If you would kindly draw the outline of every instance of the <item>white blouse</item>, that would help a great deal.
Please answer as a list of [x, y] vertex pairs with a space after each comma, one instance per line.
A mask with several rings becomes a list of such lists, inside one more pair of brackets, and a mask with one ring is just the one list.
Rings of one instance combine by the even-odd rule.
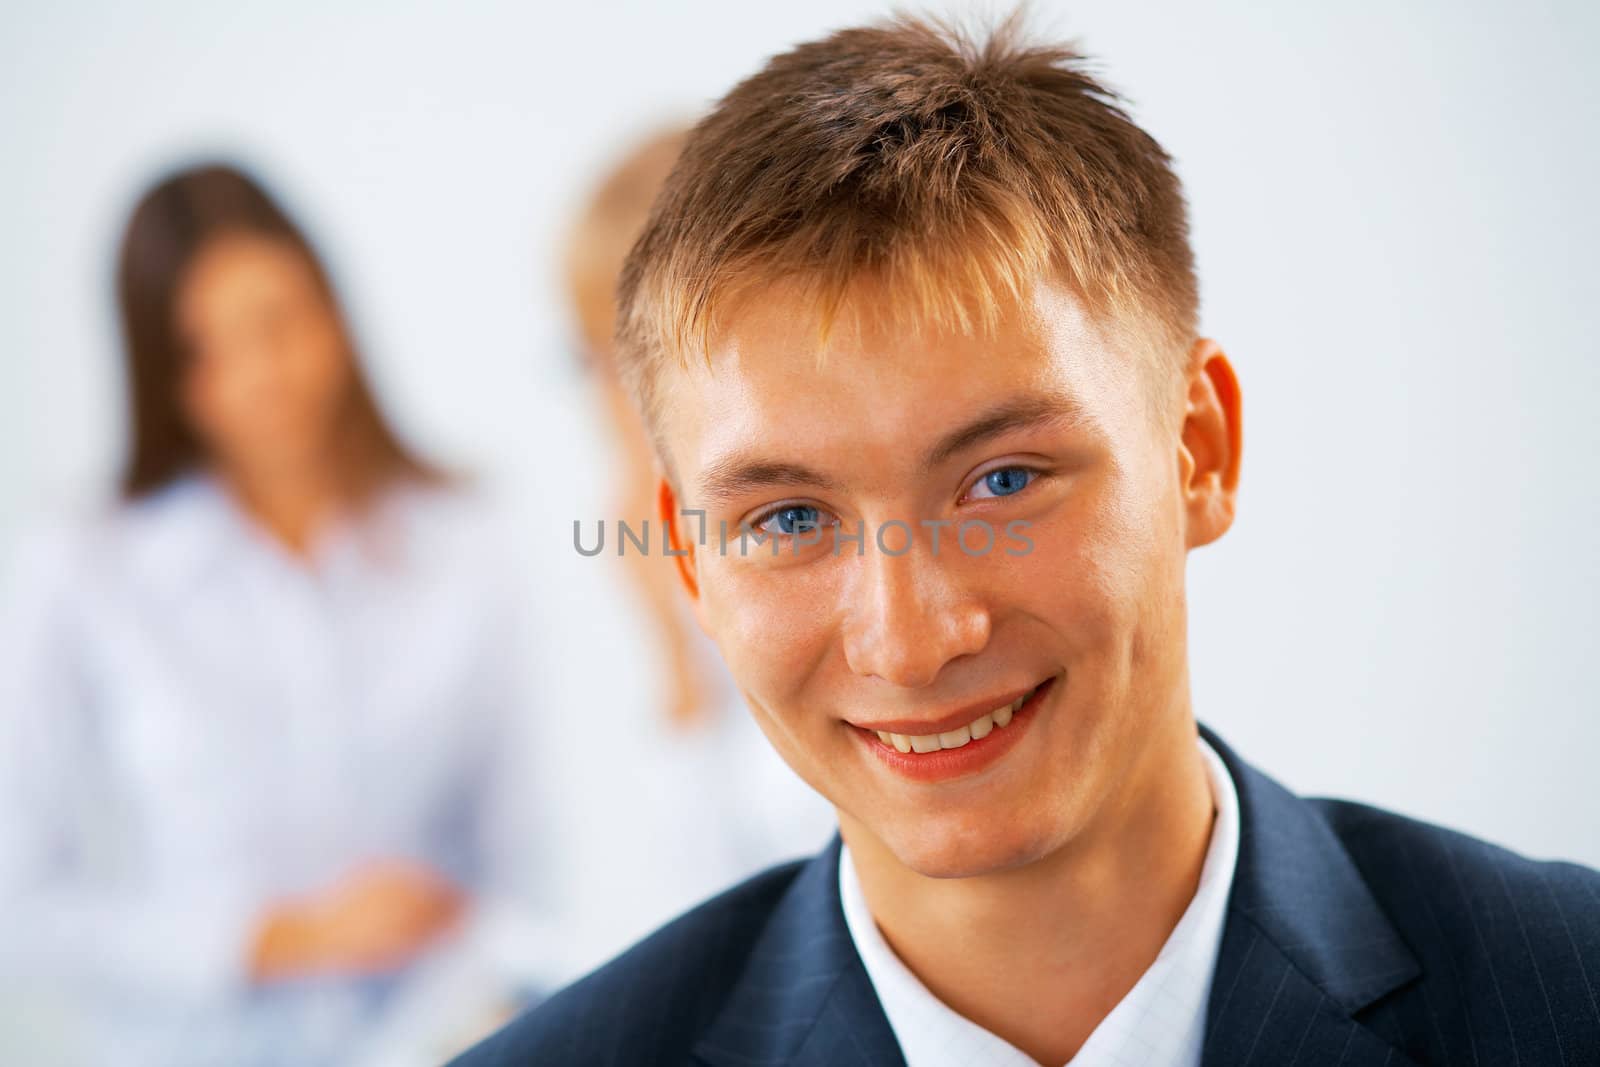
[[[0, 593], [0, 978], [30, 989], [57, 985], [90, 1002], [97, 1023], [118, 1041], [118, 1061], [251, 1060], [236, 1047], [263, 995], [247, 985], [244, 967], [256, 924], [270, 901], [326, 887], [364, 859], [418, 859], [456, 879], [487, 912], [500, 900], [527, 912], [534, 806], [509, 758], [527, 747], [513, 740], [527, 686], [516, 665], [526, 626], [508, 557], [481, 502], [463, 491], [422, 488], [394, 490], [367, 516], [329, 532], [307, 560], [292, 557], [243, 515], [217, 483], [195, 476], [89, 522], [40, 532], [23, 546]], [[284, 1017], [286, 992], [270, 996], [274, 1038], [316, 1026]], [[300, 1061], [282, 1046], [258, 1062]]]

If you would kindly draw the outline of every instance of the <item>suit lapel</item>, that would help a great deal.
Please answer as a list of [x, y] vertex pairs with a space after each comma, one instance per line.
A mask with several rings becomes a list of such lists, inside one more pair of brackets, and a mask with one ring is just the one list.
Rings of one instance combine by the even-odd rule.
[[839, 843], [837, 837], [831, 846], [805, 866], [785, 894], [756, 943], [732, 995], [694, 1050], [699, 1059], [716, 1067], [752, 1067], [769, 1063], [802, 1067], [891, 1067], [904, 1064], [900, 1049], [854, 947], [843, 917], [838, 893]]
[[[1333, 830], [1302, 801], [1244, 763], [1212, 732], [1200, 730], [1224, 760], [1238, 792], [1241, 827], [1239, 852], [1226, 923], [1208, 1007], [1202, 1067], [1285, 1067], [1336, 1064], [1346, 1067], [1416, 1067], [1414, 1061], [1355, 1018], [1363, 1009], [1421, 974], [1417, 962], [1387, 921]], [[775, 909], [726, 1005], [694, 1050], [711, 1067], [789, 1064], [799, 1067], [872, 1067], [904, 1065], [901, 1052], [848, 933], [838, 898], [838, 840], [804, 867]]]
[[1223, 939], [1208, 1006], [1203, 1067], [1290, 1066], [1296, 1064], [1411, 1065], [1415, 1062], [1355, 1018], [1363, 1009], [1420, 974], [1420, 966], [1388, 922], [1332, 829], [1301, 800], [1241, 761], [1204, 726], [1201, 732], [1224, 760], [1238, 792], [1241, 824], [1240, 847]]

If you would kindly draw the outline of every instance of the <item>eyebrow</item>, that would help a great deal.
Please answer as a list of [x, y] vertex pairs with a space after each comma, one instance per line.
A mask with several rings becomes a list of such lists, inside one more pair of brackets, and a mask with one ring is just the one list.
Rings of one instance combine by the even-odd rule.
[[[1016, 398], [1002, 403], [945, 435], [923, 456], [923, 470], [932, 469], [961, 452], [1004, 434], [1052, 423], [1074, 424], [1083, 420], [1082, 408], [1066, 394], [1053, 393]], [[776, 487], [837, 490], [839, 482], [814, 468], [792, 462], [760, 459], [737, 453], [714, 461], [702, 477], [702, 495], [714, 506], [749, 492]]]
[[835, 480], [811, 468], [793, 462], [754, 460], [738, 455], [723, 458], [712, 464], [702, 478], [702, 492], [709, 502], [718, 504], [751, 491], [779, 486], [804, 487], [828, 491], [838, 488]]
[[927, 470], [938, 466], [961, 452], [1001, 435], [1048, 424], [1072, 425], [1084, 421], [1084, 411], [1074, 399], [1063, 393], [1048, 393], [1017, 398], [1000, 404], [944, 436], [925, 455], [922, 467]]

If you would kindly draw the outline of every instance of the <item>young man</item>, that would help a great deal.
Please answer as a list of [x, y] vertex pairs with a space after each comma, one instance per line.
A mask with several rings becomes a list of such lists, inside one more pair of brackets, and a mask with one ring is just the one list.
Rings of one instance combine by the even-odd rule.
[[906, 19], [798, 47], [734, 89], [692, 134], [621, 284], [620, 354], [663, 465], [660, 512], [671, 523], [684, 585], [772, 744], [838, 811], [842, 840], [811, 861], [771, 871], [693, 911], [468, 1054], [462, 1064], [1078, 1064], [1527, 1064], [1600, 1062], [1600, 875], [1571, 865], [1535, 863], [1460, 835], [1355, 804], [1297, 799], [1243, 762], [1192, 717], [1186, 660], [1184, 569], [1187, 551], [1219, 538], [1232, 523], [1240, 457], [1240, 388], [1220, 347], [1196, 335], [1196, 292], [1181, 192], [1168, 158], [1066, 49], [1028, 46], [1009, 28], [978, 42]]

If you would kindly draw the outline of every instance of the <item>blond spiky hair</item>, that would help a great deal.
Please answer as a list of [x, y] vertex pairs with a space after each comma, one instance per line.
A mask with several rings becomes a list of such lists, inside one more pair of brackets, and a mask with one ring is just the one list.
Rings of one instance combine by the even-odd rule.
[[656, 378], [664, 362], [702, 357], [736, 301], [781, 281], [814, 300], [820, 329], [826, 334], [861, 281], [873, 280], [907, 322], [968, 331], [987, 328], [1008, 300], [1022, 299], [1043, 276], [1062, 280], [1103, 320], [1141, 323], [1163, 365], [1174, 365], [1196, 331], [1197, 297], [1182, 189], [1164, 149], [1128, 117], [1118, 98], [1087, 73], [1085, 57], [1068, 46], [1028, 44], [1015, 16], [983, 36], [903, 15], [883, 24], [840, 31], [780, 54], [736, 87], [694, 128], [625, 266], [618, 292], [618, 357], [648, 421], [654, 417]]

